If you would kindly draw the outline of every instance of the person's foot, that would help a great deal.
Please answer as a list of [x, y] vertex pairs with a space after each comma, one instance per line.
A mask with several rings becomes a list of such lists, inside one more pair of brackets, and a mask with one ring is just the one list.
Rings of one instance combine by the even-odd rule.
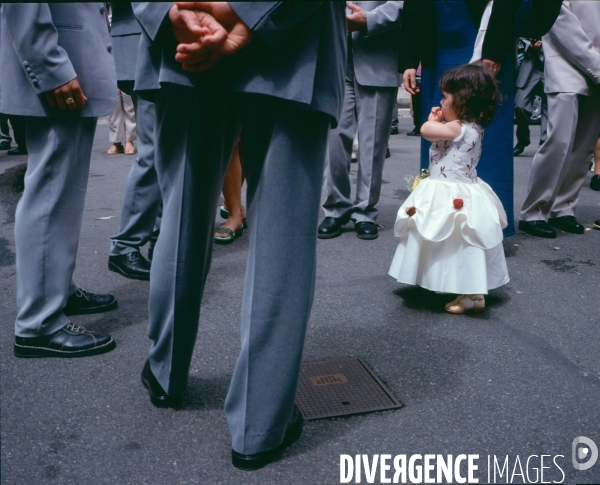
[[397, 126], [395, 126], [391, 128], [391, 132], [390, 133], [391, 135], [395, 135], [399, 134], [399, 130]]
[[136, 152], [135, 147], [132, 141], [127, 141], [124, 150], [124, 154], [129, 155], [135, 154]]
[[116, 143], [113, 143], [109, 149], [108, 148], [107, 154], [112, 155], [118, 154], [124, 152], [124, 148], [120, 142]]
[[536, 237], [549, 238], [556, 238], [557, 236], [556, 232], [546, 221], [542, 220], [538, 220], [536, 221], [519, 221], [519, 229], [531, 235]]
[[445, 307], [446, 312], [453, 314], [461, 314], [473, 312], [481, 312], [485, 310], [485, 303], [484, 296], [480, 294], [474, 295], [460, 295], [454, 300], [446, 304]]
[[560, 229], [566, 232], [576, 234], [584, 234], [585, 230], [584, 226], [578, 222], [574, 216], [568, 215], [570, 216], [565, 216], [553, 218], [549, 218], [548, 223], [552, 226]]
[[321, 223], [318, 228], [318, 239], [328, 239], [338, 237], [341, 233], [342, 226], [349, 222], [349, 217], [336, 218], [332, 217], [325, 217]]
[[389, 147], [386, 150], [385, 160], [386, 159], [391, 157], [391, 153]]
[[378, 226], [376, 223], [369, 221], [361, 221], [355, 223], [355, 229], [357, 233], [357, 238], [365, 240], [372, 240], [378, 238]]
[[25, 358], [52, 357], [61, 357], [65, 358], [80, 357], [95, 355], [111, 351], [116, 347], [116, 343], [110, 335], [96, 332], [91, 332], [82, 327], [73, 324], [70, 321], [65, 327], [47, 336], [37, 337], [15, 337], [14, 350], [15, 356]]
[[0, 150], [6, 150], [10, 149], [11, 145], [11, 142], [7, 140], [4, 140], [0, 142]]
[[243, 220], [241, 216], [235, 216], [229, 211], [229, 216], [224, 224], [220, 228], [216, 229], [214, 235], [214, 239], [215, 243], [220, 244], [228, 244], [232, 242], [243, 234], [244, 225], [243, 224]]
[[515, 155], [513, 156], [518, 156], [522, 154], [524, 150], [528, 145], [529, 144], [525, 144], [519, 142], [515, 145], [513, 153]]
[[303, 418], [300, 410], [295, 403], [292, 415], [284, 436], [282, 443], [274, 449], [254, 454], [247, 455], [239, 453], [232, 449], [232, 464], [237, 468], [244, 470], [257, 470], [277, 460], [285, 449], [298, 440], [302, 432], [303, 426]]
[[147, 389], [152, 403], [155, 407], [162, 408], [177, 408], [182, 406], [182, 393], [176, 394], [168, 395], [157, 380], [151, 370], [149, 360], [147, 360], [143, 368], [141, 375], [141, 380], [143, 385]]
[[88, 292], [80, 288], [68, 298], [66, 307], [62, 310], [65, 315], [87, 314], [99, 313], [109, 311], [115, 309], [117, 306], [117, 301], [113, 295], [101, 295]]
[[590, 182], [590, 188], [595, 191], [600, 191], [600, 174], [596, 174], [598, 175], [593, 175]]
[[593, 225], [595, 229], [599, 229], [600, 231], [600, 219], [595, 221], [594, 221]]
[[420, 131], [421, 130], [415, 127], [412, 131], [406, 133], [407, 136], [421, 136]]
[[7, 151], [7, 155], [27, 155], [28, 153], [27, 149], [24, 147], [18, 146], [15, 148], [11, 149]]
[[358, 161], [358, 154], [357, 152], [353, 150], [351, 153], [351, 163], [357, 163]]
[[148, 281], [150, 278], [150, 272], [151, 264], [142, 255], [139, 251], [134, 251], [123, 255], [109, 256], [108, 266], [108, 270], [118, 273], [127, 278]]

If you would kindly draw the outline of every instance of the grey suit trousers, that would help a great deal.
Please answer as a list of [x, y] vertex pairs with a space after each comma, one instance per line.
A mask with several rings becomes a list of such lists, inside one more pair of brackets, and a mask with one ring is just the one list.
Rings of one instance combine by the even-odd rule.
[[186, 385], [199, 322], [200, 303], [211, 258], [215, 214], [224, 175], [241, 126], [245, 152], [244, 166], [248, 187], [247, 197], [250, 244], [242, 306], [241, 349], [225, 404], [225, 411], [232, 435], [232, 448], [240, 453], [251, 454], [272, 449], [281, 443], [293, 408], [307, 324], [313, 299], [316, 264], [316, 231], [326, 146], [330, 119], [324, 114], [299, 108], [293, 103], [264, 95], [204, 93], [197, 89], [165, 84], [156, 93], [156, 166], [163, 197], [163, 215], [161, 233], [155, 249], [150, 281], [149, 336], [153, 342], [149, 354], [151, 370], [168, 394], [180, 393]]
[[131, 168], [127, 179], [122, 207], [119, 233], [111, 238], [110, 256], [121, 255], [136, 251], [147, 243], [155, 241], [160, 227], [160, 208], [162, 199], [155, 166], [154, 132], [155, 116], [154, 103], [140, 98], [134, 92], [133, 99], [136, 110], [138, 140], [137, 145], [137, 158]]
[[520, 219], [525, 221], [546, 220], [550, 217], [558, 217], [574, 215], [581, 187], [582, 187], [597, 140], [600, 124], [600, 88], [596, 88], [594, 96], [586, 96], [573, 93], [548, 93], [549, 118], [548, 138], [535, 155], [531, 170], [528, 193], [520, 213]]
[[17, 207], [15, 219], [15, 234], [17, 281], [17, 316], [15, 324], [15, 335], [21, 337], [36, 337], [53, 333], [66, 325], [69, 321], [63, 312], [68, 297], [79, 288], [72, 280], [75, 264], [84, 209], [91, 153], [97, 118], [61, 117], [25, 117], [27, 147], [29, 154], [24, 193]]
[[[338, 126], [332, 130], [329, 141], [329, 147], [325, 170], [324, 186], [327, 197], [323, 207], [326, 217], [342, 218], [352, 214], [351, 218], [357, 222], [366, 221], [375, 222], [378, 215], [377, 203], [380, 196], [383, 167], [390, 134], [393, 112], [396, 107], [396, 87], [382, 87], [362, 86], [356, 81], [352, 57], [349, 55], [346, 76], [343, 109]], [[359, 142], [357, 184], [355, 199], [351, 201], [350, 165], [352, 144], [358, 128], [358, 144]]]
[[542, 100], [541, 113], [541, 134], [540, 141], [545, 142], [547, 138], [548, 114], [548, 105], [547, 96], [544, 92], [544, 71], [534, 67], [527, 81], [523, 87], [516, 90], [515, 95], [515, 110], [517, 126], [516, 134], [518, 142], [526, 146], [530, 144], [530, 135], [529, 122], [533, 109], [533, 102], [536, 95], [540, 96]]

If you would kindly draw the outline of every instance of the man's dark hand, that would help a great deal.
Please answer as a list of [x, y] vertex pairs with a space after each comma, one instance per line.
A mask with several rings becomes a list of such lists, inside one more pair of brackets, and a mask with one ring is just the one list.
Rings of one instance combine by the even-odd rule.
[[46, 92], [45, 95], [50, 107], [55, 108], [57, 107], [62, 110], [72, 110], [83, 109], [87, 100], [78, 82], [77, 78], [74, 79], [63, 85], [51, 91]]
[[179, 2], [174, 5], [181, 15], [186, 10], [206, 19], [203, 32], [195, 27], [189, 32], [196, 33], [197, 37], [192, 41], [182, 41], [177, 48], [176, 60], [182, 63], [184, 69], [191, 71], [200, 71], [205, 70], [213, 66], [225, 55], [231, 55], [239, 51], [253, 40], [253, 35], [249, 28], [245, 25], [227, 3], [219, 2]]
[[362, 31], [367, 31], [367, 20], [365, 10], [349, 2], [345, 3], [349, 9], [352, 10], [352, 14], [347, 16], [347, 32]]

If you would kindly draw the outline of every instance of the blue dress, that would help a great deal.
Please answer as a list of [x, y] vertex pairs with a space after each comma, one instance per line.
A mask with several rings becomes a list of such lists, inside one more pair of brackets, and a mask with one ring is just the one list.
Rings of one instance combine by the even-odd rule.
[[[515, 234], [514, 215], [513, 124], [514, 120], [514, 64], [510, 51], [497, 76], [502, 97], [498, 113], [492, 122], [485, 130], [482, 155], [478, 167], [478, 173], [491, 187], [501, 200], [508, 218], [508, 224], [503, 232], [505, 237]], [[478, 29], [474, 25], [466, 4], [463, 0], [435, 0], [437, 37], [437, 65], [422, 69], [422, 123], [426, 122], [432, 106], [439, 106], [442, 94], [438, 84], [441, 76], [446, 70], [469, 62], [472, 57]], [[421, 144], [421, 168], [427, 168], [429, 164], [429, 150], [431, 143], [423, 138]]]

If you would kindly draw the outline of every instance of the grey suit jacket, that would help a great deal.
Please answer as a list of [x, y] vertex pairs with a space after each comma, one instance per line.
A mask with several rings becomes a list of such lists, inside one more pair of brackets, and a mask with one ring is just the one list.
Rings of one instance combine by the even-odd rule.
[[131, 2], [114, 2], [111, 4], [112, 10], [112, 24], [111, 31], [113, 50], [117, 76], [117, 81], [134, 81], [136, 72], [137, 54], [142, 30], [133, 12]]
[[545, 93], [567, 92], [590, 95], [597, 90], [600, 78], [600, 1], [572, 0], [563, 2], [560, 13], [551, 30], [543, 38], [545, 57]]
[[339, 115], [343, 96], [346, 54], [346, 25], [343, 2], [258, 2], [254, 3], [230, 2], [231, 7], [254, 34], [254, 40], [237, 54], [222, 59], [218, 65], [203, 73], [191, 73], [183, 70], [180, 64], [174, 60], [176, 41], [164, 20], [172, 3], [146, 3], [134, 4], [134, 12], [144, 30], [139, 50], [135, 90], [142, 91], [159, 89], [161, 83], [171, 83], [218, 92], [239, 92], [264, 94], [295, 102], [308, 109], [324, 112], [332, 117], [335, 124]]
[[[116, 80], [105, 8], [102, 3], [49, 3], [10, 4], [4, 3], [0, 6], [2, 26], [0, 33], [0, 83], [2, 87], [2, 95], [0, 99], [0, 111], [9, 114], [44, 117], [65, 116], [99, 117], [110, 113], [116, 103]], [[76, 76], [88, 100], [83, 110], [63, 111], [49, 106], [43, 94], [74, 79]]]
[[[352, 48], [355, 77], [358, 83], [365, 86], [398, 87], [400, 79], [398, 71], [398, 56], [400, 45], [400, 24], [403, 1], [355, 1], [354, 4], [365, 10], [367, 19], [367, 32], [352, 32]], [[348, 15], [352, 12], [347, 10]]]

